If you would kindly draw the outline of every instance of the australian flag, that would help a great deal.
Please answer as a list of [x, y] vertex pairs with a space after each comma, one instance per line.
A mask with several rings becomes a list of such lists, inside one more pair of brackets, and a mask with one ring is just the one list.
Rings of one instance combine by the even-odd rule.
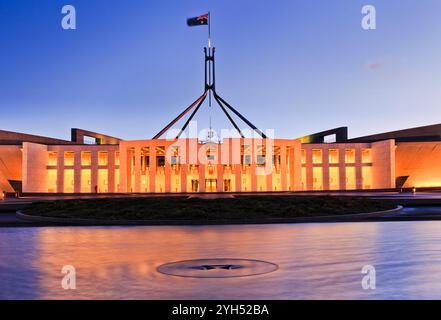
[[187, 19], [187, 25], [190, 26], [208, 25], [209, 19], [209, 15], [208, 13], [197, 17]]

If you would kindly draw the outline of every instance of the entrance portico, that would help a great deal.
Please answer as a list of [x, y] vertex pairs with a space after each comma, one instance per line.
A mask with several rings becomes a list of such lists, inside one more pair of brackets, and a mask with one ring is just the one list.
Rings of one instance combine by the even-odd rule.
[[201, 143], [196, 139], [182, 139], [168, 140], [164, 139], [125, 141], [120, 141], [120, 170], [122, 174], [120, 178], [121, 192], [134, 192], [138, 193], [151, 192], [226, 192], [285, 191], [301, 190], [301, 143], [296, 140], [274, 139], [228, 138], [219, 143]]

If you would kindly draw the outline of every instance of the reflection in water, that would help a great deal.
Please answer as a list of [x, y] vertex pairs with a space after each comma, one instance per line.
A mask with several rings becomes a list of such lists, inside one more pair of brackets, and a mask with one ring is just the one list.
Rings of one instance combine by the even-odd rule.
[[[346, 223], [324, 224], [221, 226], [152, 227], [77, 227], [0, 229], [0, 298], [19, 299], [63, 299], [67, 298], [82, 299], [257, 299], [352, 299], [441, 298], [441, 222], [385, 222], [379, 223]], [[248, 277], [226, 278], [182, 278], [159, 273], [156, 269], [163, 264], [180, 260], [222, 258], [226, 257], [269, 261], [278, 265], [279, 269], [271, 273]], [[377, 290], [366, 291], [361, 288], [361, 268], [367, 264], [376, 266]], [[76, 290], [65, 290], [61, 288], [61, 268], [65, 265], [74, 265], [77, 273]]]

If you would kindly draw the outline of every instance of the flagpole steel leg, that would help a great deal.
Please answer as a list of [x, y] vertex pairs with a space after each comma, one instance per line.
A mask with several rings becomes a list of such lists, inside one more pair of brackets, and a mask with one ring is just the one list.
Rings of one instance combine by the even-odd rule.
[[217, 102], [229, 120], [233, 125], [238, 132], [242, 138], [245, 138], [243, 134], [238, 126], [234, 121], [225, 108], [222, 104], [222, 103], [214, 93], [214, 97]]
[[204, 101], [207, 95], [207, 91], [206, 90], [202, 99], [198, 104], [195, 109], [187, 120], [179, 133], [176, 137], [177, 140], [185, 130], [188, 125], [194, 116], [197, 112]]
[[171, 127], [178, 121], [188, 112], [197, 104], [203, 99], [206, 94], [206, 92], [205, 91], [203, 95], [202, 95], [194, 102], [188, 107], [172, 121], [157, 134], [152, 138], [154, 140], [159, 138], [160, 137]]
[[222, 102], [224, 103], [227, 108], [228, 108], [255, 131], [263, 138], [265, 139], [267, 138], [265, 134], [259, 129], [255, 126], [243, 116], [236, 110], [223, 99], [215, 92], [217, 91], [213, 91], [214, 96], [218, 98]]

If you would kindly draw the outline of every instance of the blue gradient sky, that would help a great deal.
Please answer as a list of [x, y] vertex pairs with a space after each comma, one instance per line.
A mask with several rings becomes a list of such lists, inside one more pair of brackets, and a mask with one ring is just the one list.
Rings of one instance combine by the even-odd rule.
[[[70, 138], [70, 127], [77, 127], [105, 133], [127, 139], [142, 139], [151, 137], [203, 92], [203, 47], [206, 43], [206, 27], [187, 28], [185, 18], [211, 11], [214, 43], [217, 48], [217, 89], [222, 96], [260, 128], [273, 128], [277, 137], [292, 138], [337, 126], [348, 125], [351, 137], [378, 132], [441, 122], [441, 0], [267, 0], [185, 0], [148, 1], [144, 0], [65, 0], [0, 0], [0, 129], [66, 138]], [[374, 4], [377, 9], [377, 31], [361, 30], [361, 7], [365, 4]], [[72, 3], [77, 9], [77, 30], [64, 31], [61, 27], [61, 6]], [[216, 109], [211, 109], [215, 129], [227, 126], [224, 116]], [[208, 125], [208, 108], [204, 108], [198, 118], [200, 128]]]

